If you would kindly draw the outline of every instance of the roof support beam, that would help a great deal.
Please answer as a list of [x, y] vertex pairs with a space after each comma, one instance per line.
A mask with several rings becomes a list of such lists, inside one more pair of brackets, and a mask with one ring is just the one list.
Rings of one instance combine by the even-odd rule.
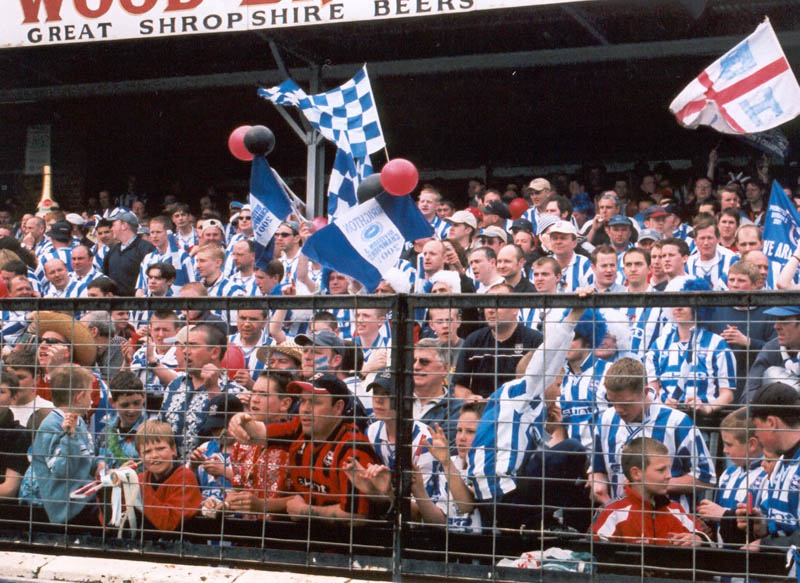
[[[694, 56], [719, 56], [739, 42], [741, 37], [720, 37], [654, 42], [517, 52], [375, 62], [369, 64], [370, 78], [466, 72], [485, 70], [520, 69], [539, 67]], [[281, 82], [284, 78], [278, 69], [241, 72], [72, 85], [61, 85], [5, 90], [0, 92], [0, 104], [83, 97], [216, 88], [249, 86]], [[360, 63], [324, 67], [324, 78], [330, 80], [349, 79], [360, 67]], [[800, 48], [800, 32], [789, 32], [778, 36], [786, 52]], [[295, 81], [312, 81], [313, 73], [308, 69], [299, 69], [294, 74]]]

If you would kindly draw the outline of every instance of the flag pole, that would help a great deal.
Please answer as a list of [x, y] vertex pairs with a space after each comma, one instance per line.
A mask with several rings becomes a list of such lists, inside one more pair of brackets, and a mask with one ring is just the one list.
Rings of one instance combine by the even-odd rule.
[[300, 210], [300, 206], [306, 208], [305, 204], [288, 186], [274, 168], [270, 168], [274, 176], [284, 192], [288, 196], [290, 204], [298, 216], [298, 219], [303, 220], [306, 222], [310, 222]]
[[387, 162], [391, 160], [390, 155], [389, 157], [388, 149], [386, 145], [385, 144], [383, 149], [386, 157]]

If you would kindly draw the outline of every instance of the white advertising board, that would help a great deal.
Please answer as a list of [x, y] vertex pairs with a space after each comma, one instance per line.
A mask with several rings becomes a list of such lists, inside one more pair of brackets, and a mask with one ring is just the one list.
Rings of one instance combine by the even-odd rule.
[[485, 10], [565, 3], [567, 0], [3, 0], [3, 17], [0, 21], [0, 48], [33, 46], [198, 34], [261, 30], [290, 27], [466, 13]]

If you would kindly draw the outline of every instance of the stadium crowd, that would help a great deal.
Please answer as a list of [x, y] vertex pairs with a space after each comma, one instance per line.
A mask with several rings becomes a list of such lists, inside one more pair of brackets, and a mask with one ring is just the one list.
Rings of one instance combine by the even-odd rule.
[[[454, 306], [416, 312], [414, 346], [394, 346], [386, 309], [287, 310], [283, 309], [92, 311], [81, 313], [3, 311], [0, 389], [0, 494], [6, 502], [29, 505], [40, 521], [89, 527], [135, 520], [150, 532], [181, 530], [195, 517], [348, 521], [356, 525], [385, 518], [393, 507], [399, 436], [410, 434], [412, 519], [463, 533], [491, 532], [493, 527], [567, 530], [588, 533], [602, 541], [681, 545], [787, 546], [800, 529], [800, 305], [723, 307], [686, 301], [686, 306], [580, 309], [459, 306], [458, 294], [573, 294], [746, 291], [798, 288], [799, 247], [783, 268], [761, 250], [771, 177], [769, 165], [760, 160], [749, 178], [732, 175], [713, 151], [707, 167], [694, 174], [661, 165], [613, 175], [598, 165], [573, 176], [556, 175], [498, 189], [471, 181], [468, 206], [460, 209], [431, 184], [414, 193], [419, 211], [433, 226], [434, 236], [411, 242], [375, 293], [452, 294]], [[160, 208], [129, 192], [115, 200], [104, 190], [86, 213], [0, 214], [0, 295], [8, 298], [203, 297], [342, 295], [366, 293], [351, 277], [309, 262], [301, 250], [313, 227], [304, 217], [293, 216], [276, 230], [274, 260], [256, 264], [252, 207], [233, 200], [222, 214], [211, 197], [201, 198], [199, 210], [171, 199]], [[413, 350], [413, 401], [410, 433], [399, 426], [400, 390], [390, 363], [392, 350]], [[115, 508], [103, 494], [109, 487], [138, 493]], [[786, 192], [800, 209], [800, 190]], [[527, 209], [510, 209], [522, 197]]]

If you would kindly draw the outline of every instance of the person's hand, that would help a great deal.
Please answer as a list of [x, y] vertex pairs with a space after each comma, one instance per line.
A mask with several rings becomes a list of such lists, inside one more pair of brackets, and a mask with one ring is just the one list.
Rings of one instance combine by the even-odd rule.
[[296, 287], [294, 283], [290, 283], [290, 284], [286, 286], [282, 289], [281, 294], [284, 296], [295, 296], [297, 292], [296, 291]]
[[[235, 372], [234, 381], [248, 389], [252, 389], [254, 382], [250, 373], [248, 369], [240, 369]], [[249, 400], [249, 394], [248, 396], [248, 402]]]
[[222, 371], [218, 366], [212, 363], [207, 363], [201, 368], [200, 377], [203, 382], [203, 386], [208, 390], [214, 391], [219, 389], [219, 379]]
[[730, 345], [743, 346], [748, 346], [750, 341], [748, 337], [743, 334], [738, 328], [728, 325], [724, 331], [722, 331], [721, 335], [726, 342]]
[[306, 503], [302, 496], [296, 495], [286, 501], [286, 508], [287, 513], [293, 520], [305, 518], [309, 515], [309, 504]]
[[227, 430], [229, 435], [234, 438], [237, 442], [247, 445], [252, 444], [252, 436], [247, 427], [252, 423], [256, 423], [249, 413], [237, 413], [230, 419]]
[[676, 408], [681, 404], [677, 400], [671, 397], [668, 397], [664, 403], [665, 406], [672, 408]]
[[62, 424], [62, 428], [68, 435], [73, 436], [77, 428], [78, 422], [78, 415], [75, 413], [66, 413], [63, 420]]
[[675, 546], [689, 547], [690, 546], [697, 546], [702, 543], [702, 539], [698, 534], [690, 532], [682, 532], [680, 533], [668, 533], [669, 544]]
[[449, 440], [438, 423], [435, 423], [433, 427], [431, 439], [426, 439], [426, 445], [435, 459], [438, 461], [445, 467], [449, 464], [450, 459], [449, 448]]
[[124, 364], [129, 366], [132, 361], [133, 355], [135, 351], [135, 346], [128, 340], [124, 340], [120, 345], [121, 352], [123, 357]]
[[210, 475], [216, 477], [224, 476], [226, 469], [224, 461], [216, 457], [204, 460], [201, 465], [204, 470]]
[[363, 365], [361, 370], [362, 374], [369, 374], [377, 371], [387, 366], [387, 351], [383, 349], [377, 349], [379, 350], [374, 350], [370, 356]]
[[206, 458], [202, 446], [197, 448], [196, 448], [190, 453], [190, 457], [189, 462], [194, 466], [198, 466], [204, 462]]
[[742, 550], [749, 551], [756, 551], [756, 552], [760, 550], [760, 540], [762, 539], [757, 539], [752, 541], [746, 545], [745, 545], [739, 548]]
[[763, 520], [763, 516], [759, 508], [755, 507], [750, 507], [744, 503], [738, 503], [735, 511], [737, 522], [737, 527], [741, 530], [747, 530], [749, 522], [752, 522], [754, 534], [758, 539], [767, 534], [766, 526]]
[[387, 466], [376, 464], [369, 464], [365, 469], [358, 460], [352, 458], [342, 463], [342, 468], [346, 471], [346, 475], [356, 489], [367, 495], [387, 495], [391, 493], [391, 472]]
[[305, 242], [312, 234], [312, 227], [311, 223], [308, 223], [304, 221], [300, 221], [299, 226], [298, 234]]
[[225, 500], [225, 507], [231, 511], [243, 513], [260, 510], [259, 507], [261, 501], [254, 493], [247, 491], [229, 491], [229, 492]]
[[69, 363], [70, 359], [70, 353], [69, 346], [65, 344], [46, 344], [40, 347], [40, 353], [47, 362], [48, 363], [47, 368], [51, 370]]
[[611, 498], [608, 493], [608, 484], [597, 479], [591, 479], [587, 481], [586, 487], [590, 489], [590, 495], [593, 500], [600, 505], [604, 505], [610, 502]]
[[[106, 468], [106, 463], [102, 461], [100, 461], [97, 466], [94, 478], [95, 478], [95, 480], [99, 481], [104, 473]], [[124, 464], [123, 467], [125, 467]]]
[[718, 162], [719, 156], [717, 148], [716, 147], [714, 148], [709, 151], [708, 161], [710, 165], [714, 165]]
[[590, 296], [596, 292], [595, 288], [591, 286], [584, 286], [586, 287], [577, 288], [574, 293], [575, 293], [581, 298], [585, 298]]
[[700, 501], [697, 507], [698, 514], [704, 518], [716, 521], [720, 520], [723, 516], [726, 509], [710, 500], [704, 499]]

